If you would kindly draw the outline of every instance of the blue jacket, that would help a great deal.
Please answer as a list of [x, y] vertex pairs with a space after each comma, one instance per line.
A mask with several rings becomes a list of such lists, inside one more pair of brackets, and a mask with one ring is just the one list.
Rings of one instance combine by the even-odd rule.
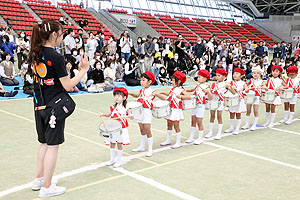
[[256, 54], [260, 57], [263, 57], [264, 53], [264, 47], [262, 46], [257, 46], [255, 52], [256, 50]]
[[16, 49], [16, 46], [14, 45], [10, 42], [6, 43], [3, 43], [1, 48], [3, 52], [7, 52], [10, 53], [11, 57], [13, 58], [14, 57], [14, 53], [13, 50]]

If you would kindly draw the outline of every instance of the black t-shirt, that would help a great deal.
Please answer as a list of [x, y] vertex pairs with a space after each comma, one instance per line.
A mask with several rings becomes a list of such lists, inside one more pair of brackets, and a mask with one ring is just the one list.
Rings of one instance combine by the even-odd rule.
[[[49, 103], [55, 96], [63, 91], [63, 87], [59, 79], [63, 77], [68, 76], [65, 65], [64, 57], [52, 48], [47, 47], [43, 47], [42, 50], [42, 61], [37, 67], [33, 66], [34, 74], [34, 88], [35, 98], [34, 102], [40, 106], [42, 105], [42, 101], [40, 93], [40, 88], [38, 83], [40, 82], [41, 88], [45, 102], [45, 104]], [[38, 74], [36, 72], [37, 70]]]
[[183, 48], [185, 47], [185, 44], [182, 40], [181, 42], [181, 46], [180, 47], [182, 48], [179, 48], [177, 47], [180, 42], [181, 41], [176, 41], [175, 44], [176, 48], [175, 49], [175, 53], [178, 53], [179, 57], [184, 57], [184, 50], [180, 49]]

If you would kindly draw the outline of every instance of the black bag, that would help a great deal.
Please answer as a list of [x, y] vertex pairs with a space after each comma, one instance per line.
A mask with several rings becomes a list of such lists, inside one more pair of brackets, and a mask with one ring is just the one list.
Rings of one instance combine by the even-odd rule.
[[64, 92], [61, 92], [52, 99], [46, 106], [46, 111], [49, 115], [49, 116], [53, 115], [57, 118], [55, 119], [58, 120], [64, 119], [68, 117], [74, 112], [76, 104], [75, 103], [68, 93]]

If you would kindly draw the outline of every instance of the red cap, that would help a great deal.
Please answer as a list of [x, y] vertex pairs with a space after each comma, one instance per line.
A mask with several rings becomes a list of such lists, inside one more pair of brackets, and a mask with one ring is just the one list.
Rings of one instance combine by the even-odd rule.
[[126, 89], [122, 87], [116, 87], [113, 91], [113, 95], [115, 95], [115, 92], [119, 91], [120, 92], [125, 93], [123, 94], [127, 97], [125, 98], [128, 98], [128, 93], [127, 89]]
[[241, 75], [245, 75], [245, 71], [243, 69], [239, 68], [235, 68], [233, 72], [237, 72], [243, 74]]
[[210, 79], [210, 74], [208, 70], [203, 69], [198, 71], [198, 75], [204, 77], [208, 80]]
[[298, 67], [297, 67], [293, 65], [294, 66], [291, 66], [287, 69], [288, 73], [298, 73]]
[[155, 82], [155, 78], [154, 74], [150, 71], [146, 71], [145, 74], [149, 77], [152, 82], [151, 84], [154, 84]]
[[227, 77], [228, 73], [226, 72], [227, 71], [222, 68], [218, 68], [216, 71], [216, 74], [220, 74], [226, 77]]
[[272, 72], [274, 69], [277, 69], [282, 73], [283, 70], [281, 66], [277, 65], [274, 65], [271, 69]]
[[186, 81], [186, 75], [183, 73], [179, 71], [177, 71], [172, 75], [174, 76], [180, 80], [183, 85]]

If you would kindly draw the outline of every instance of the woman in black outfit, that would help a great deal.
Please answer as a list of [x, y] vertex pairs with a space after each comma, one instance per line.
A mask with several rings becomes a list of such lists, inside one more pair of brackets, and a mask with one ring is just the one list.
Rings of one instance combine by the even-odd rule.
[[138, 79], [137, 81], [136, 71], [137, 67], [136, 66], [136, 57], [134, 56], [130, 56], [128, 63], [125, 64], [125, 74], [123, 78], [123, 79], [129, 87], [130, 86], [136, 86], [140, 85], [140, 81]]
[[56, 120], [55, 127], [50, 127], [49, 121], [50, 117], [43, 106], [47, 105], [55, 96], [63, 92], [64, 90], [69, 91], [79, 82], [89, 69], [89, 61], [87, 55], [86, 55], [81, 59], [79, 64], [82, 69], [74, 78], [70, 79], [66, 70], [64, 56], [56, 52], [54, 48], [60, 45], [63, 38], [63, 28], [61, 24], [54, 20], [47, 19], [42, 21], [42, 23], [34, 26], [31, 39], [30, 58], [30, 62], [33, 66], [34, 74], [34, 103], [36, 128], [38, 136], [38, 140], [41, 144], [38, 150], [37, 167], [37, 172], [35, 180], [33, 181], [32, 190], [40, 190], [39, 197], [48, 197], [63, 194], [67, 188], [63, 187], [59, 187], [54, 184], [51, 184], [51, 182], [55, 167], [57, 158], [59, 145], [64, 142], [64, 137], [65, 119], [60, 120]]

